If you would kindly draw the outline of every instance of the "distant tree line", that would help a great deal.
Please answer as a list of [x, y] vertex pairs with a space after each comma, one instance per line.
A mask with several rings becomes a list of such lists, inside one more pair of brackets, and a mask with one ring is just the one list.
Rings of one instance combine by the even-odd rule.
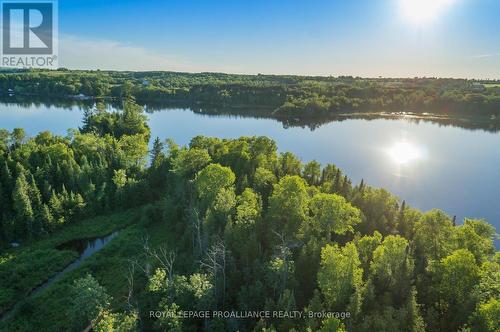
[[[102, 316], [95, 330], [134, 330], [181, 331], [209, 330], [282, 331], [498, 331], [500, 312], [500, 257], [494, 246], [495, 228], [483, 220], [467, 219], [460, 225], [439, 209], [421, 213], [385, 190], [369, 187], [363, 182], [355, 185], [335, 164], [321, 165], [315, 161], [304, 163], [291, 153], [278, 153], [276, 143], [267, 137], [244, 137], [237, 139], [223, 139], [197, 136], [185, 147], [155, 139], [149, 152], [150, 131], [141, 107], [129, 96], [124, 99], [123, 111], [110, 112], [100, 103], [86, 112], [82, 127], [64, 137], [45, 132], [28, 139], [22, 129], [0, 132], [0, 236], [4, 247], [13, 241], [34, 240], [89, 215], [103, 214], [108, 211], [147, 204], [140, 222], [161, 223], [176, 241], [151, 249], [146, 240], [133, 289], [141, 298], [129, 299], [127, 314], [113, 313], [109, 296], [91, 275], [75, 281], [70, 313], [74, 324], [83, 324]], [[154, 318], [149, 315], [150, 309], [176, 313], [181, 310], [243, 310], [298, 311], [319, 314], [305, 319], [187, 319], [170, 315]], [[321, 312], [349, 312], [349, 318], [323, 317]]]
[[124, 98], [133, 97], [142, 103], [179, 103], [190, 107], [198, 105], [237, 108], [265, 108], [267, 115], [282, 118], [328, 118], [341, 112], [394, 111], [430, 112], [448, 115], [464, 114], [468, 115], [498, 118], [500, 114], [500, 87], [493, 85], [487, 88], [478, 81], [458, 79], [417, 78], [413, 79], [368, 79], [348, 77], [323, 77], [260, 75], [237, 75], [213, 73], [137, 72], [76, 71], [60, 70], [56, 71], [28, 70], [26, 71], [0, 73], [0, 94], [26, 95], [42, 97], [61, 97]]

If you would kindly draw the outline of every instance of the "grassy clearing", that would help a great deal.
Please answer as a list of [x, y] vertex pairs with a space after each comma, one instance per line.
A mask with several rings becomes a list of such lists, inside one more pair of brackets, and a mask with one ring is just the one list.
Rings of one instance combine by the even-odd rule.
[[78, 257], [77, 252], [67, 251], [61, 251], [54, 249], [36, 249], [21, 253], [15, 257], [0, 265], [0, 311], [4, 311], [8, 309], [18, 301], [28, 295], [32, 289], [41, 284], [50, 277], [62, 269]]
[[[130, 264], [130, 259], [141, 256], [143, 252], [143, 240], [145, 236], [149, 236], [149, 243], [153, 248], [173, 241], [165, 223], [155, 223], [151, 224], [138, 222], [124, 229], [100, 251], [87, 259], [79, 268], [67, 274], [60, 280], [49, 287], [38, 295], [25, 301], [13, 318], [0, 327], [2, 331], [55, 331], [64, 331], [71, 330], [71, 322], [68, 316], [68, 309], [71, 304], [71, 287], [75, 279], [82, 277], [88, 273], [92, 274], [113, 298], [112, 306], [116, 311], [124, 308], [128, 292], [128, 286], [127, 275]], [[135, 281], [136, 289], [141, 289], [146, 281], [144, 274], [137, 273]]]
[[63, 251], [55, 249], [57, 245], [74, 239], [103, 236], [115, 230], [126, 226], [136, 219], [138, 214], [137, 209], [124, 212], [85, 220], [67, 227], [45, 239], [30, 243], [18, 248], [9, 250], [0, 256], [0, 312], [3, 312], [27, 296], [33, 289], [47, 280], [65, 267], [79, 256], [75, 251]]

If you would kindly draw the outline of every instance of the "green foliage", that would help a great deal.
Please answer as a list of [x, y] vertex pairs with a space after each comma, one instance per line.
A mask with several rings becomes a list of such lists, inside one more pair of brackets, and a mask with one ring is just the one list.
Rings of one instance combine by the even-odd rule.
[[[62, 278], [36, 296], [26, 299], [25, 310], [19, 309], [10, 320], [0, 323], [0, 330], [15, 331], [80, 331], [84, 328], [72, 326], [74, 322], [70, 319], [70, 314], [75, 279], [85, 278], [87, 274], [91, 274], [112, 298], [110, 302], [113, 313], [133, 312], [124, 307], [124, 301], [127, 297], [129, 291], [127, 278], [130, 266], [129, 261], [144, 259], [143, 255], [144, 249], [140, 239], [150, 234], [149, 243], [153, 248], [166, 241], [174, 241], [168, 233], [161, 232], [163, 225], [154, 222], [147, 225], [148, 229], [138, 221], [140, 216], [145, 214], [144, 209], [133, 210], [101, 217], [68, 226], [57, 232], [49, 238], [37, 242], [32, 246], [55, 246], [68, 240], [89, 237], [99, 237], [109, 234], [111, 230], [121, 229], [117, 236], [98, 252], [88, 258], [76, 269], [62, 276]], [[137, 272], [134, 280], [139, 284], [145, 281]], [[54, 275], [52, 273], [45, 276], [45, 280]], [[23, 250], [30, 251], [29, 247]]]
[[284, 177], [286, 175], [300, 175], [301, 173], [302, 164], [301, 162], [296, 156], [289, 152], [285, 152], [280, 155], [278, 163], [279, 163], [279, 173], [280, 177]]
[[[0, 246], [12, 241], [20, 242], [52, 232], [67, 223], [75, 222], [83, 217], [105, 212], [124, 205], [133, 206], [146, 202], [148, 195], [143, 195], [145, 159], [148, 152], [149, 129], [138, 105], [128, 100], [122, 113], [109, 113], [101, 109], [87, 116], [86, 124], [80, 132], [74, 131], [64, 137], [53, 135], [49, 132], [43, 132], [32, 138], [26, 138], [23, 130], [15, 129], [10, 133], [3, 131], [2, 141], [5, 148], [0, 150], [0, 191], [2, 212], [0, 216]], [[90, 128], [103, 126], [105, 122], [108, 129], [96, 130]], [[109, 118], [117, 120], [111, 124], [103, 120]]]
[[213, 202], [222, 189], [228, 189], [235, 183], [235, 176], [230, 168], [222, 166], [219, 164], [210, 164], [199, 172], [196, 174], [195, 185], [199, 199], [207, 203]]
[[88, 273], [85, 277], [75, 280], [74, 285], [71, 291], [72, 292], [70, 308], [70, 315], [71, 321], [75, 323], [77, 327], [84, 328], [89, 322], [95, 322], [104, 310], [106, 310], [109, 306], [109, 296], [104, 288]]
[[[50, 71], [32, 70], [5, 72], [0, 75], [0, 90], [5, 94], [10, 88], [14, 91], [17, 98], [24, 96], [44, 98], [53, 97], [61, 99], [82, 95], [96, 99], [107, 98], [130, 100], [134, 98], [147, 104], [179, 105], [196, 109], [203, 107], [203, 112], [211, 111], [216, 113], [227, 112], [227, 108], [238, 113], [258, 110], [257, 114], [279, 118], [287, 124], [309, 124], [315, 126], [346, 112], [411, 111], [418, 113], [430, 113], [465, 115], [473, 116], [491, 124], [496, 124], [489, 117], [497, 116], [500, 104], [499, 89], [494, 87], [494, 82], [478, 82], [473, 80], [424, 78], [406, 79], [334, 77], [314, 77], [285, 75], [241, 75], [214, 73], [136, 72], [72, 71], [68, 70]], [[105, 132], [116, 128], [117, 118], [98, 115], [90, 122], [88, 128]], [[135, 114], [123, 118], [123, 130], [138, 129], [133, 125]], [[113, 134], [121, 134], [119, 130]]]
[[114, 174], [112, 178], [112, 181], [115, 185], [117, 189], [123, 188], [126, 184], [127, 182], [127, 178], [125, 170], [114, 170]]
[[211, 304], [214, 287], [209, 277], [205, 274], [196, 273], [189, 276], [190, 277], [178, 275], [169, 276], [165, 270], [161, 269], [157, 269], [153, 275], [149, 278], [148, 285], [148, 290], [154, 293], [164, 295], [159, 303], [160, 309], [169, 314], [159, 317], [155, 324], [157, 328], [172, 331], [180, 331], [189, 326], [189, 323], [184, 323], [182, 318], [176, 316], [182, 310], [208, 310]]
[[431, 267], [431, 271], [434, 279], [433, 288], [438, 300], [436, 304], [436, 310], [446, 318], [441, 322], [441, 328], [448, 330], [452, 330], [457, 329], [467, 323], [469, 314], [476, 307], [477, 297], [473, 292], [480, 279], [480, 269], [477, 265], [473, 254], [465, 249], [458, 249]]
[[[375, 189], [370, 187], [366, 187], [356, 193], [353, 200], [355, 204], [354, 205], [360, 209], [368, 222], [364, 225], [363, 230], [364, 233], [371, 234], [376, 230], [385, 235], [391, 234], [393, 230], [397, 227], [397, 223], [399, 214], [399, 203], [397, 198], [384, 189]], [[345, 196], [348, 194], [349, 190], [343, 189], [340, 183], [335, 185], [341, 193]], [[339, 182], [339, 176], [336, 176], [335, 182]]]
[[422, 255], [428, 259], [439, 260], [452, 252], [453, 248], [453, 225], [451, 219], [443, 212], [439, 210], [433, 210], [424, 214], [419, 222], [416, 223], [415, 228], [415, 245]]
[[262, 208], [261, 207], [260, 197], [250, 188], [246, 188], [243, 192], [237, 199], [237, 206], [236, 210], [235, 223], [242, 226], [251, 225], [260, 219], [261, 213]]
[[100, 332], [130, 332], [137, 331], [137, 321], [138, 317], [137, 313], [125, 314], [127, 313], [112, 313], [105, 311], [102, 312], [99, 320], [93, 328], [93, 331]]
[[364, 271], [368, 273], [370, 265], [373, 259], [373, 254], [376, 248], [381, 244], [382, 240], [382, 235], [376, 230], [372, 236], [366, 235], [362, 237], [358, 240], [356, 244], [359, 255], [360, 261]]
[[18, 301], [30, 293], [32, 289], [41, 284], [57, 272], [61, 270], [77, 257], [76, 252], [65, 251], [61, 251], [53, 249], [41, 249], [41, 248], [14, 254], [4, 255], [0, 258], [0, 312], [4, 312], [12, 306]]
[[320, 183], [321, 171], [321, 165], [316, 161], [312, 161], [304, 165], [304, 168], [302, 174], [303, 178], [307, 181], [309, 185], [317, 185]]
[[[140, 148], [145, 142], [141, 130], [124, 120], [113, 122], [104, 114], [95, 124], [105, 135], [76, 132], [66, 138], [43, 133], [32, 139], [17, 138], [15, 147], [9, 133], [0, 134], [0, 202], [2, 210], [2, 230], [7, 239], [13, 239], [16, 228], [31, 229], [30, 239], [0, 256], [0, 303], [5, 309], [24, 297], [23, 304], [1, 328], [11, 331], [55, 331], [78, 330], [98, 316], [94, 329], [100, 331], [165, 331], [227, 330], [346, 331], [449, 331], [465, 330], [491, 331], [496, 329], [500, 278], [499, 257], [493, 248], [494, 229], [482, 220], [467, 220], [458, 227], [440, 210], [421, 213], [384, 190], [371, 188], [363, 183], [355, 186], [335, 165], [304, 164], [291, 153], [278, 154], [275, 143], [264, 137], [244, 137], [237, 139], [195, 137], [187, 147], [179, 147], [168, 140], [168, 153], [163, 153], [163, 144], [157, 140], [151, 155], [151, 165], [147, 170], [140, 160], [148, 154]], [[35, 297], [25, 297], [29, 290], [48, 279], [76, 256], [73, 252], [56, 250], [58, 245], [70, 239], [108, 234], [120, 228], [119, 235], [101, 250]], [[295, 310], [308, 313], [349, 312], [349, 318], [316, 316], [303, 319], [254, 319], [184, 318], [173, 315], [151, 316], [150, 311], [171, 312], [200, 310]], [[87, 220], [83, 216], [150, 202], [144, 209]], [[138, 86], [126, 84], [126, 89], [115, 93], [136, 94]], [[117, 128], [136, 128], [117, 139]], [[83, 323], [77, 328], [69, 318], [78, 314], [87, 316], [73, 320]], [[73, 293], [75, 282], [91, 285]], [[140, 144], [137, 156], [132, 152], [134, 139]], [[223, 98], [228, 103], [235, 101], [229, 92]], [[88, 281], [89, 272], [99, 283]]]
[[456, 237], [457, 247], [466, 249], [473, 253], [477, 262], [484, 262], [495, 253], [495, 249], [493, 241], [495, 234], [495, 230], [493, 226], [482, 220], [465, 219], [464, 224], [456, 228], [455, 235]]
[[118, 139], [122, 138], [124, 136], [142, 136], [146, 142], [149, 141], [150, 130], [146, 123], [147, 123], [147, 118], [142, 112], [142, 108], [133, 101], [129, 100], [125, 100], [123, 107], [123, 112], [106, 112], [103, 107], [99, 107], [86, 113], [83, 121], [84, 125], [81, 129], [81, 133], [93, 133], [101, 136], [110, 135]]
[[338, 319], [334, 317], [333, 317], [323, 320], [321, 328], [317, 331], [322, 332], [346, 332], [346, 330], [343, 323]]
[[12, 194], [13, 204], [13, 209], [15, 213], [16, 223], [15, 235], [20, 236], [24, 234], [32, 234], [33, 232], [34, 213], [30, 198], [28, 194], [28, 184], [24, 175], [24, 173], [21, 173], [15, 182], [15, 186], [14, 190]]
[[69, 265], [77, 256], [77, 252], [55, 249], [61, 244], [76, 239], [98, 237], [111, 233], [114, 229], [124, 227], [135, 218], [138, 211], [127, 211], [122, 213], [85, 220], [68, 226], [46, 238], [6, 252], [0, 255], [0, 311], [2, 312], [10, 308], [18, 301], [25, 298], [32, 290]]
[[348, 306], [355, 305], [357, 301], [356, 297], [359, 296], [362, 289], [362, 271], [357, 250], [354, 244], [351, 243], [342, 248], [335, 246], [328, 245], [323, 248], [321, 254], [321, 267], [318, 273], [318, 283], [329, 309], [340, 311]]
[[470, 293], [479, 280], [480, 270], [476, 263], [475, 259], [472, 253], [464, 249], [459, 249], [441, 260], [440, 264], [436, 268], [436, 273], [440, 282], [438, 286], [439, 291], [448, 302], [461, 303], [463, 304], [470, 295]]
[[306, 189], [306, 182], [298, 176], [292, 176], [288, 175], [284, 177], [274, 186], [272, 194], [269, 200], [269, 215], [273, 223], [273, 227], [275, 231], [279, 232], [283, 229], [288, 236], [293, 236], [296, 232], [301, 223], [305, 221], [307, 216], [309, 197]]
[[182, 176], [189, 177], [195, 174], [208, 164], [210, 163], [211, 159], [208, 151], [204, 149], [193, 148], [191, 149], [185, 149], [181, 150], [173, 161], [173, 172]]
[[476, 291], [480, 301], [486, 301], [492, 298], [500, 298], [500, 264], [494, 261], [488, 261], [481, 265], [480, 277], [480, 281], [478, 285], [476, 285]]
[[274, 185], [277, 181], [277, 179], [273, 172], [270, 170], [262, 167], [258, 167], [255, 172], [253, 182], [253, 187], [256, 191], [260, 193], [263, 198], [267, 199], [271, 193]]
[[492, 298], [487, 302], [479, 305], [478, 309], [477, 309], [478, 331], [485, 331], [492, 332], [497, 331], [500, 326], [500, 300], [497, 298]]
[[330, 236], [332, 232], [336, 234], [341, 234], [354, 231], [354, 226], [361, 222], [361, 215], [359, 209], [353, 207], [344, 197], [334, 194], [318, 193], [312, 197], [309, 204], [312, 217], [311, 220], [312, 227], [320, 234], [327, 234], [328, 240], [330, 240]]
[[408, 241], [400, 236], [392, 236], [392, 235], [385, 238], [381, 244], [377, 247], [373, 253], [373, 259], [370, 268], [370, 272], [376, 282], [381, 288], [386, 290], [393, 289], [399, 286], [401, 282], [405, 282], [407, 278], [411, 277], [413, 267], [410, 255], [408, 249]]

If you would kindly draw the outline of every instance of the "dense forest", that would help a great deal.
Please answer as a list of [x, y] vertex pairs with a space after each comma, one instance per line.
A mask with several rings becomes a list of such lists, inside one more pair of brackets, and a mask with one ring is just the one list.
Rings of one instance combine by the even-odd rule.
[[132, 102], [125, 102], [124, 112], [118, 113], [108, 113], [97, 109], [88, 113], [81, 130], [72, 130], [67, 137], [54, 136], [49, 132], [43, 132], [32, 138], [27, 138], [23, 129], [15, 129], [10, 133], [6, 130], [0, 128], [0, 243], [3, 244], [17, 240], [28, 239], [52, 232], [64, 224], [111, 209], [122, 204], [128, 195], [128, 191], [137, 191], [135, 178], [140, 178], [146, 164], [145, 156], [148, 150], [149, 130], [141, 108]]
[[[498, 331], [500, 326], [500, 254], [494, 248], [495, 229], [484, 220], [467, 219], [460, 223], [438, 209], [421, 213], [385, 190], [370, 187], [363, 182], [355, 185], [335, 164], [321, 165], [315, 161], [304, 163], [291, 153], [278, 153], [276, 143], [267, 137], [248, 137], [225, 139], [197, 136], [186, 147], [156, 139], [149, 150], [150, 132], [140, 106], [132, 99], [126, 99], [121, 112], [109, 112], [98, 106], [86, 112], [82, 126], [63, 137], [44, 132], [32, 138], [26, 137], [22, 129], [0, 132], [0, 178], [1, 244], [4, 249], [0, 257], [0, 311], [4, 313], [21, 301], [15, 312], [0, 324], [0, 331], [80, 331], [91, 324], [94, 331], [489, 331]], [[116, 230], [120, 232], [103, 251], [35, 298], [28, 293], [74, 259], [73, 252], [55, 249], [59, 243], [74, 238], [107, 234]], [[72, 85], [65, 93], [74, 94], [84, 90], [76, 83], [93, 74], [57, 72], [49, 75], [45, 73], [5, 74], [0, 81], [20, 79], [19, 87], [63, 91], [56, 82]], [[36, 88], [30, 85], [29, 75], [47, 76]], [[282, 86], [294, 81], [295, 77], [280, 77]], [[174, 74], [178, 85], [188, 85], [179, 74]], [[252, 317], [236, 318], [236, 313], [255, 313]], [[111, 80], [102, 89], [116, 91]], [[136, 97], [143, 90], [132, 84]], [[88, 85], [95, 87], [98, 80], [88, 79]], [[118, 79], [110, 74], [102, 79]]]
[[447, 116], [465, 116], [497, 121], [500, 117], [500, 85], [493, 81], [479, 81], [459, 79], [418, 78], [410, 79], [374, 79], [346, 77], [320, 77], [265, 75], [240, 75], [213, 73], [137, 72], [89, 71], [73, 71], [62, 69], [55, 71], [32, 70], [10, 71], [0, 72], [0, 95], [9, 96], [16, 96], [72, 98], [122, 98], [133, 97], [142, 104], [158, 105], [173, 104], [194, 108], [238, 109], [259, 110], [260, 114], [286, 120], [327, 119], [334, 117], [340, 113], [389, 111], [400, 112], [432, 113]]

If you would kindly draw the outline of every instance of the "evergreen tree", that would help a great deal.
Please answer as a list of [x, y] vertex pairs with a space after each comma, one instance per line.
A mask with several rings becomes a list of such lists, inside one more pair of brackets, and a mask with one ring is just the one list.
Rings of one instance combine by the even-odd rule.
[[60, 224], [64, 223], [63, 209], [63, 205], [59, 197], [53, 189], [51, 195], [49, 202], [49, 208], [52, 213], [54, 218], [56, 222], [56, 224]]
[[29, 185], [24, 174], [25, 173], [21, 173], [16, 180], [15, 187], [12, 195], [13, 203], [13, 207], [15, 212], [16, 226], [16, 235], [21, 238], [27, 235], [30, 236], [33, 234], [33, 229], [34, 213], [29, 195]]
[[54, 218], [51, 213], [49, 207], [45, 204], [43, 204], [41, 210], [40, 214], [40, 218], [42, 225], [42, 230], [48, 232], [48, 231], [52, 231], [54, 228]]
[[164, 147], [164, 144], [160, 141], [159, 137], [156, 137], [154, 143], [153, 141], [153, 146], [151, 152], [150, 150], [151, 160], [151, 166], [154, 168], [158, 168], [162, 162], [164, 157], [163, 151]]

